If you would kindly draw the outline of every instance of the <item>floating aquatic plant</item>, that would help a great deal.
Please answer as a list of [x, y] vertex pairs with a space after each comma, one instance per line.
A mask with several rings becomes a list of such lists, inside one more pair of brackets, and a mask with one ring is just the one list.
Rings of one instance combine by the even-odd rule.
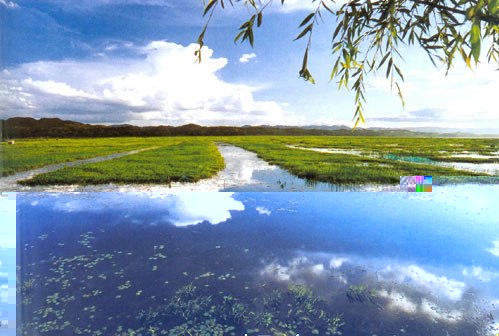
[[375, 304], [376, 304], [375, 297], [376, 299], [376, 294], [374, 290], [370, 289], [369, 289], [367, 285], [350, 285], [346, 293], [347, 299], [348, 297], [349, 302], [353, 303], [354, 302], [369, 302]]

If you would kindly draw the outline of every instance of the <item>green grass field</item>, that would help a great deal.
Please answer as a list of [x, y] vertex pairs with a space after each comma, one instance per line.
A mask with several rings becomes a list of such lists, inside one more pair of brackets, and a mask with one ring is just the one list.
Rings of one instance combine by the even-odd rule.
[[14, 145], [0, 144], [0, 156], [2, 159], [1, 172], [1, 176], [11, 175], [16, 172], [24, 171], [52, 164], [73, 161], [123, 152], [155, 146], [161, 141], [156, 138], [96, 138], [92, 139], [38, 139], [16, 140]]
[[110, 183], [168, 183], [178, 181], [193, 182], [210, 177], [224, 168], [224, 161], [216, 147], [211, 141], [193, 138], [163, 138], [162, 141], [157, 141], [156, 145], [162, 146], [158, 148], [103, 162], [86, 164], [81, 166], [65, 168], [52, 172], [38, 175], [20, 183], [30, 185], [99, 184]]
[[[409, 161], [424, 162], [428, 160], [439, 161], [448, 161], [452, 153], [475, 152], [484, 155], [490, 155], [499, 149], [499, 139], [412, 138], [374, 137], [271, 137], [266, 137], [225, 137], [224, 141], [254, 152], [261, 158], [268, 162], [279, 166], [300, 177], [318, 181], [338, 183], [398, 183], [401, 176], [421, 175], [450, 176], [460, 175], [467, 176], [479, 176], [485, 174], [459, 170], [427, 164], [416, 164]], [[363, 156], [335, 153], [324, 153], [287, 147], [290, 145], [307, 148], [331, 148], [343, 150], [353, 150], [361, 152]], [[482, 160], [478, 159], [472, 162], [499, 162], [499, 158]], [[469, 162], [470, 158], [453, 158], [452, 162]], [[407, 158], [407, 161], [390, 159], [383, 157], [389, 155], [396, 157]], [[370, 158], [368, 155], [379, 156]]]
[[[398, 183], [401, 175], [466, 176], [480, 176], [484, 174], [425, 164], [431, 161], [481, 163], [499, 163], [499, 139], [416, 138], [372, 137], [285, 136], [249, 136], [245, 137], [179, 137], [123, 138], [25, 140], [17, 140], [15, 145], [2, 144], [1, 153], [3, 160], [3, 175], [56, 163], [71, 161], [140, 149], [150, 149], [139, 153], [97, 163], [92, 163], [39, 175], [24, 183], [29, 184], [83, 184], [122, 183], [166, 183], [170, 181], [195, 181], [212, 176], [224, 167], [224, 161], [213, 142], [220, 141], [232, 144], [253, 152], [266, 161], [279, 166], [300, 177], [318, 181], [337, 183]], [[354, 150], [358, 155], [339, 153], [325, 153], [295, 148], [298, 147], [313, 149]], [[451, 157], [456, 154], [478, 154], [491, 157]]]

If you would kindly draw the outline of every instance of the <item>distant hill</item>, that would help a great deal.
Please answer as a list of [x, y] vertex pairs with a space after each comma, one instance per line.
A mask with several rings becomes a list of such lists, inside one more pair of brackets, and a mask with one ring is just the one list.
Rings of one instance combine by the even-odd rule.
[[0, 121], [2, 139], [25, 138], [37, 138], [46, 137], [50, 138], [95, 137], [145, 136], [204, 136], [209, 135], [222, 136], [245, 135], [302, 135], [357, 136], [387, 136], [410, 137], [426, 137], [453, 136], [468, 137], [477, 135], [461, 133], [452, 134], [421, 132], [417, 132], [401, 129], [370, 129], [358, 128], [354, 132], [346, 126], [305, 126], [301, 127], [293, 126], [244, 126], [240, 127], [230, 126], [202, 126], [194, 124], [188, 124], [180, 126], [152, 126], [142, 127], [125, 124], [121, 125], [95, 125], [52, 118], [35, 119], [27, 117], [15, 117]]

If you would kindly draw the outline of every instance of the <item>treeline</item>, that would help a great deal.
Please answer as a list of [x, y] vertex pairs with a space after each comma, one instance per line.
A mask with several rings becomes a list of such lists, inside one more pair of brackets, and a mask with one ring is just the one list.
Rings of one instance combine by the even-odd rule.
[[417, 133], [404, 130], [380, 131], [358, 129], [353, 132], [348, 128], [343, 127], [337, 130], [315, 129], [298, 127], [270, 126], [245, 126], [241, 127], [225, 126], [215, 126], [209, 127], [192, 124], [180, 126], [158, 126], [142, 127], [130, 125], [115, 125], [111, 126], [86, 124], [72, 121], [67, 121], [56, 118], [48, 118], [36, 119], [24, 117], [15, 117], [0, 121], [2, 134], [2, 139], [33, 138], [70, 138], [93, 137], [158, 136], [233, 136], [256, 135], [332, 135], [343, 136], [347, 135], [364, 136], [428, 136], [428, 133]]

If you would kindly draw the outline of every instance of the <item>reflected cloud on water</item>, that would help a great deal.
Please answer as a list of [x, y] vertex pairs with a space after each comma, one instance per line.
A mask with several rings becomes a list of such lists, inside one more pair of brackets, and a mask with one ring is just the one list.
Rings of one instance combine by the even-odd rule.
[[[234, 199], [232, 193], [192, 193], [188, 192], [166, 193], [158, 193], [58, 193], [48, 194], [42, 193], [26, 194], [22, 197], [32, 206], [47, 208], [66, 213], [103, 213], [107, 211], [120, 214], [125, 218], [132, 218], [135, 223], [139, 223], [156, 225], [161, 222], [167, 222], [179, 226], [185, 226], [208, 222], [212, 224], [218, 224], [231, 218], [230, 211], [244, 211], [243, 203]], [[153, 216], [147, 216], [147, 221], [143, 218], [146, 213]]]
[[[287, 293], [291, 284], [309, 287], [336, 312], [345, 314], [345, 334], [388, 334], [410, 325], [412, 335], [444, 334], [447, 330], [453, 335], [493, 335], [499, 316], [499, 289], [496, 285], [499, 274], [497, 227], [498, 210], [493, 205], [499, 186], [477, 186], [437, 187], [435, 192], [423, 194], [382, 193], [168, 193], [162, 192], [122, 193], [73, 193], [51, 194], [24, 193], [18, 195], [18, 218], [22, 231], [25, 277], [36, 275], [37, 284], [50, 284], [39, 287], [41, 300], [34, 303], [32, 314], [42, 309], [47, 299], [64, 289], [66, 298], [81, 295], [77, 288], [88, 285], [88, 290], [101, 290], [103, 295], [84, 299], [98, 307], [104, 307], [104, 297], [119, 300], [127, 293], [127, 313], [133, 316], [171, 298], [178, 289], [191, 283], [207, 295], [221, 295], [242, 298], [264, 298], [275, 290]], [[82, 308], [75, 303], [68, 307], [67, 314], [76, 314]], [[103, 319], [98, 328], [119, 326]], [[118, 307], [111, 303], [106, 310], [117, 314]], [[46, 267], [58, 261], [60, 268]], [[77, 265], [84, 260], [84, 268]]]

